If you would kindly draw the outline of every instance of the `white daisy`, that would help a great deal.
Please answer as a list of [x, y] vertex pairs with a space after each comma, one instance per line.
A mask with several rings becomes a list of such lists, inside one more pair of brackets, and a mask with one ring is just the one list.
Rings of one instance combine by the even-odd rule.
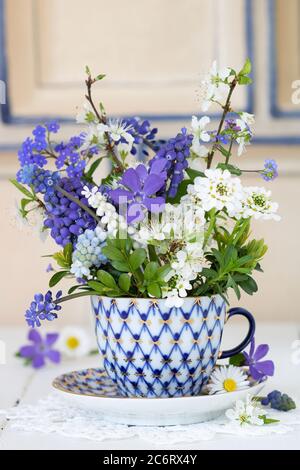
[[271, 201], [271, 192], [262, 187], [245, 187], [244, 190], [244, 198], [242, 202], [242, 209], [241, 216], [244, 218], [252, 217], [252, 216], [256, 219], [260, 219], [268, 220], [272, 219], [278, 222], [281, 218], [277, 213], [278, 207], [278, 203]]
[[260, 426], [264, 424], [264, 420], [260, 416], [264, 414], [262, 410], [259, 408], [255, 402], [251, 401], [251, 397], [247, 396], [246, 403], [240, 400], [236, 402], [233, 409], [228, 409], [225, 413], [228, 419], [242, 425], [248, 424], [249, 425], [258, 425]]
[[247, 388], [249, 385], [248, 377], [241, 369], [232, 365], [227, 366], [221, 366], [216, 368], [211, 375], [207, 387], [209, 391], [209, 394], [217, 394], [227, 392], [231, 392]]
[[76, 358], [80, 357], [85, 356], [89, 353], [92, 348], [91, 339], [84, 329], [77, 327], [65, 327], [61, 332], [57, 344], [58, 349], [64, 354], [68, 357], [72, 358]]

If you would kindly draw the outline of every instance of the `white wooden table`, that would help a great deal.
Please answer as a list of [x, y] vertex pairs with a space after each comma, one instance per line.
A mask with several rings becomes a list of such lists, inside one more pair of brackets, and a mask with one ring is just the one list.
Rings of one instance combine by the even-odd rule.
[[[44, 369], [37, 371], [22, 365], [21, 361], [13, 356], [20, 345], [26, 343], [26, 329], [0, 328], [0, 339], [6, 343], [6, 365], [0, 365], [0, 409], [4, 409], [24, 403], [34, 403], [40, 398], [46, 397], [51, 391], [51, 383], [54, 377], [64, 372], [99, 365], [99, 360], [96, 355], [75, 361], [66, 360], [57, 366], [50, 366]], [[267, 391], [276, 388], [288, 393], [293, 397], [300, 396], [300, 364], [292, 360], [292, 343], [299, 339], [300, 325], [283, 323], [274, 324], [262, 323], [257, 325], [256, 343], [266, 342], [270, 344], [270, 356], [276, 364], [276, 376], [269, 381]], [[124, 450], [151, 449], [151, 445], [138, 439], [118, 440], [112, 440], [101, 442], [92, 442], [88, 440], [67, 438], [53, 434], [21, 433], [10, 428], [10, 423], [0, 417], [0, 449], [85, 449]], [[181, 449], [300, 449], [300, 426], [295, 433], [284, 435], [271, 435], [267, 437], [260, 437], [242, 438], [222, 436], [210, 441], [200, 441], [196, 444], [177, 446]], [[244, 334], [244, 324], [235, 323], [227, 327], [223, 342], [223, 349], [237, 344]]]

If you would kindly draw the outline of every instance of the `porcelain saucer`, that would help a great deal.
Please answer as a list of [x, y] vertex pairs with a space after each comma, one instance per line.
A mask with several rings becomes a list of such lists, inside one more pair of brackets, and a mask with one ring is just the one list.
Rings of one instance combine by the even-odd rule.
[[247, 395], [257, 395], [264, 386], [266, 382], [254, 382], [248, 387], [242, 390], [212, 395], [203, 393], [197, 396], [193, 396], [169, 398], [127, 398], [120, 395], [115, 385], [103, 369], [93, 368], [62, 374], [53, 381], [53, 387], [64, 393], [64, 397], [72, 404], [98, 412], [103, 420], [118, 424], [148, 426], [158, 426], [192, 424], [210, 420], [220, 416], [223, 411], [231, 407], [238, 400], [244, 400]]

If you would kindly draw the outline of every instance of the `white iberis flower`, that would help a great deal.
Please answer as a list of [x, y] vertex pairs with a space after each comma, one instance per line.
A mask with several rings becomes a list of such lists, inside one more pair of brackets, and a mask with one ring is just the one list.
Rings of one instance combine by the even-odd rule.
[[107, 197], [99, 191], [98, 187], [94, 187], [90, 190], [86, 185], [83, 189], [82, 194], [87, 198], [89, 206], [96, 209], [96, 213], [100, 218], [100, 225], [104, 228], [107, 233], [107, 235], [111, 235], [115, 236], [117, 232], [123, 230], [127, 231], [127, 225], [124, 217], [117, 212], [116, 208], [112, 204], [107, 201]]
[[249, 385], [248, 376], [238, 367], [232, 365], [227, 366], [221, 366], [216, 368], [211, 375], [207, 387], [209, 391], [209, 394], [217, 394], [227, 392], [231, 392], [247, 388]]
[[196, 177], [193, 185], [188, 185], [188, 193], [191, 199], [196, 204], [201, 206], [205, 211], [209, 211], [214, 208], [220, 210], [226, 208], [230, 216], [233, 216], [241, 210], [241, 202], [243, 195], [242, 186], [239, 178], [233, 177], [228, 170], [214, 169], [209, 169], [205, 171], [205, 177]]
[[256, 425], [260, 426], [264, 424], [264, 420], [262, 416], [263, 412], [256, 404], [251, 401], [251, 397], [247, 396], [246, 402], [239, 400], [235, 403], [234, 408], [226, 411], [226, 415], [228, 419], [241, 425], [246, 425], [244, 424], [252, 425]]
[[208, 150], [206, 146], [201, 144], [201, 142], [210, 142], [210, 137], [209, 133], [204, 128], [210, 123], [210, 117], [204, 116], [198, 120], [196, 116], [192, 116], [191, 128], [191, 132], [193, 136], [193, 139], [191, 149], [194, 154], [201, 157], [207, 156]]
[[191, 280], [196, 278], [197, 274], [201, 272], [205, 263], [204, 253], [203, 248], [203, 240], [202, 243], [197, 242], [193, 243], [187, 243], [183, 248], [176, 252], [174, 261], [170, 263], [173, 270], [183, 278]]
[[202, 109], [204, 112], [208, 110], [211, 105], [213, 101], [221, 102], [228, 92], [230, 86], [225, 82], [230, 75], [230, 68], [227, 67], [222, 69], [218, 70], [217, 65], [217, 61], [214, 61], [211, 68], [209, 73], [202, 82], [202, 85], [204, 89], [204, 96], [202, 105]]
[[260, 219], [268, 220], [272, 219], [278, 222], [281, 218], [277, 213], [278, 207], [278, 203], [271, 201], [271, 192], [262, 187], [245, 187], [244, 190], [244, 198], [242, 202], [242, 207], [241, 216], [244, 218], [252, 217], [252, 216], [256, 219]]
[[57, 345], [61, 353], [71, 358], [76, 358], [80, 357], [85, 356], [90, 352], [91, 348], [91, 339], [84, 329], [77, 327], [66, 327], [60, 333]]

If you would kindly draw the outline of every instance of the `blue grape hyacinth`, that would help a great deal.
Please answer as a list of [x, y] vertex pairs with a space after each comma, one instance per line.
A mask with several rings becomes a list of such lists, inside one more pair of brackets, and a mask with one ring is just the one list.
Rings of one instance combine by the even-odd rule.
[[21, 168], [17, 174], [17, 181], [28, 186], [32, 186], [35, 193], [49, 194], [53, 192], [57, 183], [60, 179], [60, 176], [58, 172], [52, 172], [49, 170], [45, 170], [40, 168], [34, 164], [29, 164]]
[[293, 399], [288, 396], [287, 394], [283, 394], [279, 391], [277, 390], [273, 390], [275, 391], [270, 392], [267, 396], [261, 399], [261, 404], [265, 406], [269, 405], [274, 409], [281, 411], [288, 411], [296, 408], [296, 405]]
[[[60, 310], [61, 306], [56, 304], [53, 299], [53, 295], [51, 291], [49, 291], [44, 295], [39, 293], [34, 296], [34, 299], [31, 303], [25, 314], [25, 318], [29, 326], [33, 328], [41, 326], [41, 321], [46, 320], [51, 321], [57, 318], [57, 314], [56, 312]], [[62, 292], [60, 290], [56, 295], [56, 300], [62, 296]]]
[[170, 184], [168, 191], [168, 196], [173, 199], [177, 193], [179, 185], [184, 178], [184, 171], [188, 166], [187, 158], [190, 156], [190, 149], [193, 140], [193, 136], [187, 133], [187, 129], [182, 127], [182, 132], [175, 137], [167, 141], [158, 151], [153, 159], [149, 162], [150, 166], [158, 159], [163, 159], [167, 161], [166, 168]]
[[[83, 233], [87, 229], [93, 229], [96, 227], [96, 223], [95, 219], [74, 202], [69, 199], [58, 190], [54, 190], [51, 194], [47, 193], [45, 195], [44, 200], [46, 208], [47, 217], [44, 223], [45, 227], [50, 229], [50, 233], [55, 242], [63, 247], [69, 243], [75, 244], [79, 235]], [[59, 186], [63, 189], [86, 205], [89, 205], [87, 200], [82, 194], [82, 190], [85, 185], [79, 178], [62, 178], [59, 183]]]

